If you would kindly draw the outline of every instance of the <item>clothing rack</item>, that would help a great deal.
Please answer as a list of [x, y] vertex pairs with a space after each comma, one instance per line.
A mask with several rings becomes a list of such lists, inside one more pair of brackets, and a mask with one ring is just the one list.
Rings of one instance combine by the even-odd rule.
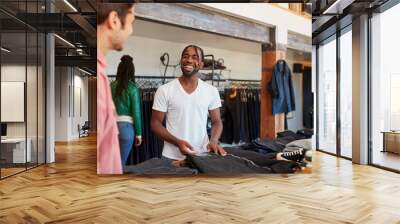
[[[226, 81], [235, 82], [242, 82], [257, 83], [261, 83], [261, 80], [257, 80], [239, 79], [208, 79], [210, 80], [205, 80], [207, 81], [228, 82]], [[135, 76], [135, 78], [140, 79], [174, 79], [179, 77], [171, 76], [139, 76]], [[109, 78], [114, 78], [117, 76], [115, 75], [108, 75]]]

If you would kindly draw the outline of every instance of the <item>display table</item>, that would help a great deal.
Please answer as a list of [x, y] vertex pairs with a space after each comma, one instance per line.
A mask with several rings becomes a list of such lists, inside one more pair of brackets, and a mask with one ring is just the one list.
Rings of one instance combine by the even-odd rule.
[[[7, 138], [5, 139], [1, 139], [1, 156], [6, 162], [7, 163], [16, 163], [14, 164], [22, 163], [31, 162], [31, 148], [32, 142], [30, 138], [28, 138], [25, 142], [25, 138]], [[26, 148], [26, 152], [25, 153], [25, 148], [26, 142], [28, 143]]]
[[398, 154], [400, 154], [400, 131], [395, 131], [397, 132], [391, 131], [387, 131], [383, 132], [380, 133], [383, 133], [383, 148], [382, 152], [390, 152]]

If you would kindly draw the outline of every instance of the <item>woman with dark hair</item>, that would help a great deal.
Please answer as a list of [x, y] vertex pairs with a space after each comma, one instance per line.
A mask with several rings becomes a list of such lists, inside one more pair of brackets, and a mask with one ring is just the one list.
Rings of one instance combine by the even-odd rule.
[[135, 141], [135, 146], [139, 146], [142, 142], [142, 132], [139, 89], [135, 83], [135, 69], [132, 56], [127, 55], [121, 56], [121, 61], [118, 66], [116, 80], [111, 83], [111, 88], [112, 96], [118, 116], [117, 121], [119, 132], [119, 139], [121, 156], [122, 166], [125, 166]]

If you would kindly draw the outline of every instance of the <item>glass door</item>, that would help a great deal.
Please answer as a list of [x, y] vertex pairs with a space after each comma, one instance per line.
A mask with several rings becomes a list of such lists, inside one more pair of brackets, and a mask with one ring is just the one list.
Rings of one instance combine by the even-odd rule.
[[337, 80], [336, 65], [336, 38], [335, 36], [325, 43], [319, 45], [318, 50], [318, 106], [318, 149], [329, 153], [336, 154], [337, 146], [337, 127], [336, 118], [337, 120], [336, 111], [337, 91], [336, 84]]

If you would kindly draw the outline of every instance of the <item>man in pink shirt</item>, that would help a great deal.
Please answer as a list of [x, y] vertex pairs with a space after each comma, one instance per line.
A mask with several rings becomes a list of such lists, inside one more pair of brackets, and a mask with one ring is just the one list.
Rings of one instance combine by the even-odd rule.
[[117, 116], [112, 98], [109, 82], [105, 71], [106, 65], [105, 57], [109, 50], [113, 50], [122, 51], [124, 43], [132, 33], [133, 29], [133, 23], [135, 19], [134, 14], [134, 7], [133, 3], [99, 3], [97, 14], [97, 174], [122, 174], [122, 166], [120, 154], [120, 148], [118, 140]]

